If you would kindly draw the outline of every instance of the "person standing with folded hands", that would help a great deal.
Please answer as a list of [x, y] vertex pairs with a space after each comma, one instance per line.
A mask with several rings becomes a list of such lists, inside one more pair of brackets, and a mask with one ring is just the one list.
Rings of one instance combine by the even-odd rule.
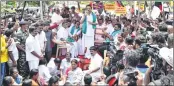
[[26, 59], [28, 62], [29, 68], [30, 70], [35, 69], [37, 69], [39, 65], [39, 60], [43, 59], [43, 57], [40, 46], [38, 40], [35, 36], [37, 35], [37, 29], [34, 27], [30, 27], [29, 30], [29, 35], [27, 39], [26, 40]]

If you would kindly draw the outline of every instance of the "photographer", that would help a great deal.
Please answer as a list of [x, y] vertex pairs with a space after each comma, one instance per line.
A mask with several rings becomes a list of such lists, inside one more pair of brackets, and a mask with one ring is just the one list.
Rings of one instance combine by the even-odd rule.
[[173, 70], [173, 48], [171, 49], [169, 49], [165, 47], [161, 49], [160, 49], [159, 53], [163, 60], [163, 64], [162, 69], [163, 69], [165, 73], [164, 77], [163, 75], [160, 79], [154, 81], [150, 81], [150, 72], [152, 72], [153, 68], [153, 66], [150, 67], [146, 73], [145, 81], [146, 81], [145, 85], [149, 85], [147, 84], [152, 85], [172, 85], [171, 81], [172, 82], [173, 82], [172, 79], [174, 76], [170, 76], [172, 75], [174, 71]]
[[[124, 68], [123, 72], [121, 72], [119, 78], [118, 85], [126, 85], [130, 86], [128, 85], [132, 84], [133, 81], [134, 85], [135, 86], [135, 85], [139, 86], [137, 85], [142, 85], [143, 79], [142, 81], [142, 77], [139, 72], [136, 68], [136, 67], [138, 64], [139, 58], [140, 58], [138, 53], [134, 50], [127, 50], [124, 55], [125, 60], [124, 58], [123, 61], [123, 62], [125, 66], [125, 70]], [[130, 76], [132, 77], [128, 76], [131, 74], [132, 75], [135, 73], [137, 72], [138, 73], [134, 76]]]

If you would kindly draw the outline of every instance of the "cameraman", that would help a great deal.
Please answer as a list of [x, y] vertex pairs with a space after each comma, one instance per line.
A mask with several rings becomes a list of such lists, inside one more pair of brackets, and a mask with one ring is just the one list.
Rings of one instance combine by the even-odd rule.
[[136, 50], [140, 55], [139, 64], [138, 62], [137, 68], [140, 72], [142, 74], [143, 78], [143, 80], [145, 76], [144, 76], [148, 68], [148, 65], [150, 65], [145, 63], [147, 62], [151, 62], [147, 60], [151, 60], [149, 58], [149, 56], [147, 52], [148, 48], [145, 43], [146, 43], [146, 39], [143, 35], [139, 35], [135, 38], [134, 47]]
[[[132, 81], [132, 77], [133, 79], [134, 85], [138, 85], [136, 86], [141, 85], [142, 85], [143, 80], [142, 76], [138, 73], [139, 72], [136, 68], [137, 64], [138, 66], [139, 58], [140, 58], [138, 53], [134, 50], [127, 50], [126, 52], [125, 50], [123, 62], [125, 66], [125, 70], [124, 68], [123, 72], [121, 72], [119, 78], [118, 85], [129, 85], [129, 83], [133, 84], [131, 83]], [[136, 73], [134, 72], [137, 72], [137, 74], [135, 76], [131, 77], [127, 76], [130, 74]]]
[[169, 85], [168, 86], [172, 85], [171, 82], [173, 82], [174, 82], [174, 81], [172, 81], [172, 79], [174, 76], [171, 76], [171, 73], [172, 75], [174, 71], [173, 70], [173, 48], [169, 49], [165, 47], [161, 49], [160, 49], [159, 53], [163, 60], [163, 67], [162, 67], [165, 73], [166, 74], [159, 79], [154, 81], [150, 81], [150, 72], [152, 72], [152, 70], [153, 66], [150, 67], [146, 73], [146, 80], [145, 78], [146, 82], [145, 85], [149, 85], [147, 84], [152, 85], [167, 85], [165, 86]]

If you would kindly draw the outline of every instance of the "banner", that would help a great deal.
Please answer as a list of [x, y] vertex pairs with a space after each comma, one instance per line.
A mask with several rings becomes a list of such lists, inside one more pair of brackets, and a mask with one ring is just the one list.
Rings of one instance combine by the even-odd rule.
[[115, 14], [121, 15], [122, 14], [126, 14], [127, 13], [126, 8], [127, 7], [116, 7], [115, 11], [117, 13]]
[[115, 4], [104, 4], [104, 7], [106, 11], [111, 11], [115, 10], [115, 6], [116, 8]]

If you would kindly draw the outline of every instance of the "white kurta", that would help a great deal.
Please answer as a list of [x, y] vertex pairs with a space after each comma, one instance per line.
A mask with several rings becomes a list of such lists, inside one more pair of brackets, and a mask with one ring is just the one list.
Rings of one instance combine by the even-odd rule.
[[90, 65], [89, 66], [89, 70], [85, 71], [82, 72], [84, 72], [84, 76], [88, 71], [91, 71], [97, 68], [101, 68], [99, 70], [90, 74], [92, 76], [92, 80], [93, 82], [97, 82], [99, 80], [102, 73], [102, 67], [103, 69], [102, 65], [103, 63], [103, 59], [99, 54], [95, 54], [95, 56], [91, 57]]
[[40, 65], [38, 69], [39, 71], [39, 76], [43, 77], [43, 78], [47, 83], [51, 77], [48, 67], [45, 65]]
[[[86, 46], [87, 50], [85, 54], [86, 59], [87, 58], [90, 58], [91, 56], [89, 49], [91, 46], [94, 46], [94, 40], [95, 28], [94, 30], [92, 24], [89, 24], [88, 21], [93, 22], [93, 18], [92, 14], [88, 15], [87, 16], [87, 29], [86, 34], [83, 34], [82, 41], [82, 47], [84, 52]], [[97, 22], [97, 21], [96, 20], [96, 22]]]
[[71, 66], [71, 62], [68, 62], [66, 58], [64, 58], [61, 62], [60, 68], [63, 72], [63, 75], [67, 75], [66, 74], [67, 69]]
[[35, 51], [38, 55], [42, 55], [41, 50], [38, 39], [34, 37], [30, 34], [29, 34], [28, 38], [26, 40], [26, 45], [25, 43], [26, 49], [26, 61], [28, 61], [29, 66], [30, 70], [35, 69], [37, 69], [39, 64], [39, 58], [33, 55], [31, 52]]
[[[63, 38], [65, 41], [68, 37], [68, 29], [65, 29], [65, 28], [61, 26], [57, 32], [57, 40], [60, 41], [62, 41], [59, 39]], [[69, 49], [71, 53], [72, 52], [74, 52], [70, 49], [73, 49], [73, 46], [72, 46], [68, 44], [66, 44], [67, 48], [68, 49], [62, 49], [62, 55], [65, 55], [67, 50], [69, 53]]]
[[[41, 33], [36, 35], [37, 40], [38, 39], [40, 46], [41, 50], [44, 50], [45, 52], [44, 47], [44, 43], [47, 41], [46, 36], [44, 31], [41, 31]], [[45, 54], [44, 52], [43, 54]]]

